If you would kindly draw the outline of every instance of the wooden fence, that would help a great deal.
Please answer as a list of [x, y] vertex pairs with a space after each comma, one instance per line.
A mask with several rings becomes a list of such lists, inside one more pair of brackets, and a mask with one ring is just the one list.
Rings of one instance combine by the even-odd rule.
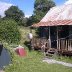
[[72, 39], [67, 39], [69, 40], [64, 39], [60, 39], [59, 41], [58, 39], [58, 48], [56, 49], [61, 50], [72, 51]]
[[32, 48], [39, 49], [41, 49], [42, 46], [45, 45], [45, 49], [48, 49], [49, 47], [49, 40], [48, 40], [45, 38], [40, 38], [34, 37], [31, 42]]
[[58, 48], [57, 49], [60, 54], [67, 55], [71, 55], [72, 57], [72, 39], [67, 39], [69, 40], [65, 39], [62, 39], [58, 40]]
[[[69, 52], [72, 56], [72, 39], [67, 39], [69, 40], [63, 39], [59, 39], [58, 41], [57, 50], [58, 52], [63, 53], [68, 53], [69, 55]], [[51, 47], [50, 49], [50, 45], [49, 40], [48, 40], [45, 38], [40, 38], [34, 37], [31, 42], [31, 45], [33, 49], [36, 48], [37, 49], [41, 49], [44, 44], [45, 46], [46, 51], [47, 50], [52, 49]], [[53, 49], [54, 49], [55, 48], [53, 48]]]

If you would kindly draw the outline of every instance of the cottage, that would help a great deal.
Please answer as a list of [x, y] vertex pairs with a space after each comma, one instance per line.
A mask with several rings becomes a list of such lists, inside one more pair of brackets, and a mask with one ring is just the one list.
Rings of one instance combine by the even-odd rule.
[[58, 48], [56, 49], [60, 52], [70, 53], [72, 56], [72, 0], [67, 1], [64, 5], [58, 6], [56, 6], [50, 9], [48, 12], [39, 23], [31, 25], [34, 27], [46, 27], [47, 28], [48, 26], [48, 32], [49, 38], [48, 36], [49, 43], [49, 47], [52, 48]]

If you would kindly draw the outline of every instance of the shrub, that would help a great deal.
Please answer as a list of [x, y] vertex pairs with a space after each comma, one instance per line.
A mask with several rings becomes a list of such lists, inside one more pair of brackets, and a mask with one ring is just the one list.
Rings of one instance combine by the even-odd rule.
[[14, 20], [10, 19], [5, 19], [1, 21], [0, 24], [0, 39], [8, 42], [9, 43], [18, 43], [20, 40], [20, 34], [17, 27], [17, 24]]

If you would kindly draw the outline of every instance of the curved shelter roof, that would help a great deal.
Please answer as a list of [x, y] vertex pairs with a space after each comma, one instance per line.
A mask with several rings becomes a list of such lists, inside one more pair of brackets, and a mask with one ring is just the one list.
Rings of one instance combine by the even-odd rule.
[[66, 20], [64, 19], [68, 20], [66, 19], [71, 20], [72, 18], [72, 4], [67, 4], [69, 5], [65, 5], [51, 8], [50, 10], [43, 18], [40, 22], [44, 22], [57, 20]]
[[31, 26], [51, 26], [64, 25], [72, 25], [72, 0], [68, 0], [65, 4], [60, 6], [56, 6], [50, 9], [48, 12], [43, 18], [40, 22], [34, 25]]
[[54, 26], [67, 25], [72, 25], [72, 20], [57, 20], [53, 21], [43, 22], [36, 23], [38, 24], [34, 24], [31, 26], [35, 27], [44, 26]]

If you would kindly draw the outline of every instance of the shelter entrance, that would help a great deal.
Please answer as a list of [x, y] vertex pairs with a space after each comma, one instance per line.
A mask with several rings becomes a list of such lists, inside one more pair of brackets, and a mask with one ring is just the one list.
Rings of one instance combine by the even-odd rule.
[[59, 29], [59, 38], [62, 39], [60, 38], [69, 39], [69, 26], [65, 25], [67, 26], [60, 26]]
[[[64, 38], [65, 39], [69, 39], [69, 26], [58, 26], [58, 37], [59, 39]], [[51, 28], [50, 26], [50, 31], [51, 43], [51, 48], [57, 48], [57, 27], [53, 26]]]
[[50, 30], [51, 42], [51, 48], [57, 48], [57, 27], [53, 26], [51, 28], [50, 26]]

